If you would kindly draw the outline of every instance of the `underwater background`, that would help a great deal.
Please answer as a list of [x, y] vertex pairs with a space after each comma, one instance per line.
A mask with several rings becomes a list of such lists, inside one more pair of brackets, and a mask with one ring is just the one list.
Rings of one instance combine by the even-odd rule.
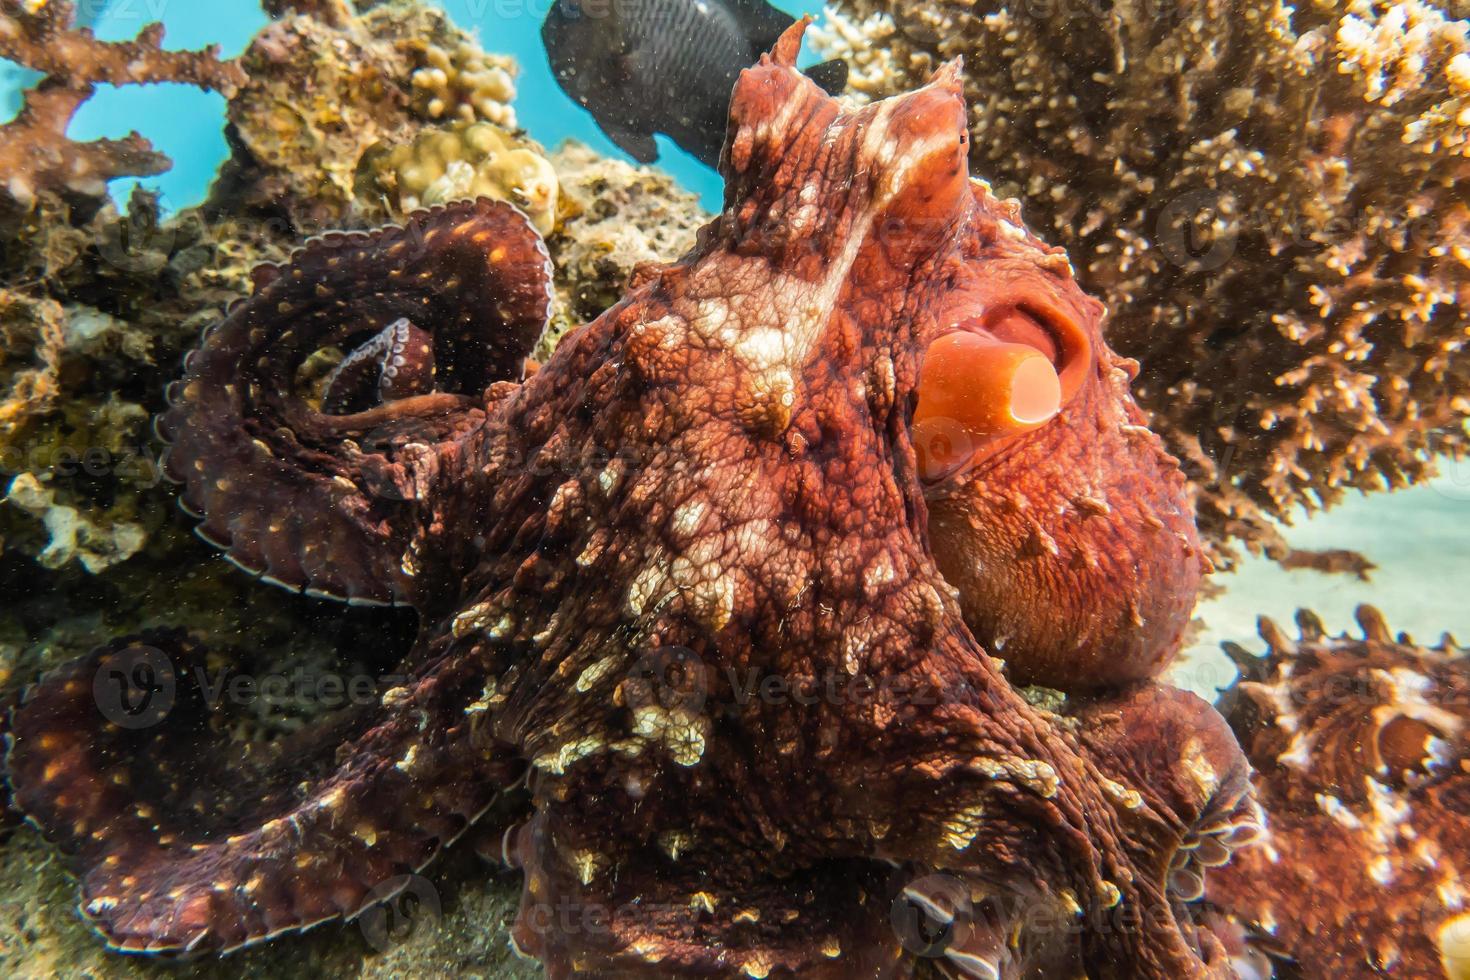
[[[166, 211], [197, 205], [228, 152], [223, 136], [224, 98], [183, 84], [120, 88], [104, 85], [80, 111], [68, 131], [75, 140], [125, 136], [141, 118], [149, 121], [148, 137], [175, 162], [172, 170], [149, 181]], [[542, 0], [494, 3], [489, 0], [452, 0], [441, 5], [457, 25], [480, 34], [488, 49], [512, 57], [520, 67], [516, 103], [523, 123], [540, 142], [552, 147], [567, 139], [577, 139], [603, 154], [621, 154], [586, 113], [558, 87], [550, 71], [540, 33], [542, 16], [550, 5]], [[224, 57], [236, 57], [268, 21], [259, 4], [246, 0], [188, 3], [173, 0], [82, 0], [78, 11], [102, 40], [130, 40], [145, 23], [158, 22], [166, 27], [167, 48], [183, 50], [218, 44]], [[720, 183], [718, 176], [660, 134], [660, 166], [714, 211], [719, 207]], [[0, 118], [8, 118], [19, 109], [22, 90], [38, 76], [0, 58]], [[793, 15], [819, 14], [821, 4], [786, 1], [774, 5]], [[112, 191], [122, 201], [130, 193], [131, 181], [118, 181]]]
[[[251, 586], [189, 534], [161, 483], [147, 422], [191, 339], [247, 290], [253, 264], [284, 259], [301, 231], [324, 232], [349, 213], [359, 227], [402, 218], [419, 199], [392, 198], [385, 172], [404, 182], [409, 165], [378, 146], [363, 154], [380, 183], [362, 194], [366, 164], [322, 156], [324, 179], [304, 171], [300, 154], [270, 161], [269, 175], [233, 173], [212, 188], [230, 157], [226, 95], [185, 83], [96, 87], [65, 130], [77, 144], [140, 132], [173, 164], [164, 174], [108, 179], [107, 199], [50, 210], [45, 200], [4, 225], [8, 253], [0, 267], [0, 358], [6, 375], [0, 582], [0, 678], [10, 689], [114, 634], [173, 622], [278, 651], [315, 630], [295, 657], [321, 664], [354, 649], [405, 643], [412, 624], [402, 613], [349, 611]], [[1261, 616], [1282, 624], [1309, 608], [1332, 635], [1350, 630], [1362, 603], [1421, 645], [1470, 634], [1470, 460], [1462, 459], [1468, 401], [1464, 309], [1470, 222], [1452, 225], [1432, 263], [1426, 238], [1393, 239], [1383, 279], [1431, 281], [1402, 306], [1428, 309], [1395, 330], [1415, 359], [1435, 347], [1449, 366], [1434, 376], [1382, 353], [1342, 354], [1364, 339], [1332, 319], [1356, 303], [1400, 303], [1390, 286], [1332, 303], [1313, 282], [1282, 282], [1279, 309], [1271, 272], [1218, 288], [1305, 349], [1231, 359], [1217, 351], [1242, 341], [1231, 326], [1189, 319], [1218, 296], [1189, 261], [1159, 273], [1176, 293], [1134, 301], [1142, 262], [1107, 262], [1136, 243], [1097, 246], [1099, 225], [1158, 202], [1076, 209], [1048, 188], [1091, 161], [1033, 141], [1033, 158], [1000, 159], [1010, 137], [991, 126], [993, 172], [972, 155], [973, 170], [1021, 199], [1021, 213], [1043, 239], [1066, 245], [1080, 274], [1114, 289], [1130, 354], [1144, 361], [1152, 413], [1179, 406], [1168, 444], [1207, 494], [1200, 513], [1215, 564], [1185, 643], [1165, 679], [1212, 702], [1243, 675], [1231, 644], [1255, 654], [1267, 650]], [[496, 150], [556, 187], [542, 214], [518, 200], [547, 235], [555, 268], [559, 331], [597, 316], [640, 262], [677, 257], [721, 202], [722, 178], [660, 134], [658, 163], [639, 168], [555, 82], [539, 32], [546, 0], [452, 0], [435, 6], [485, 54], [515, 59], [513, 121], [537, 147], [502, 134]], [[318, 930], [303, 940], [180, 968], [107, 954], [75, 914], [75, 888], [46, 844], [29, 827], [9, 833], [0, 856], [0, 972], [17, 976], [291, 975], [532, 977], [541, 970], [510, 955], [504, 936], [520, 890], [512, 874], [486, 878], [474, 854], [447, 859], [427, 901], [433, 929], [382, 923]], [[1394, 191], [1391, 162], [1383, 193], [1426, 215], [1465, 210], [1464, 133], [1470, 126], [1470, 55], [1452, 53], [1466, 38], [1464, 4], [1358, 3], [1339, 5], [1366, 25], [1363, 44], [1400, 48], [1358, 58], [1378, 126], [1402, 112], [1405, 136], [1452, 131], [1419, 153], [1435, 176]], [[996, 27], [940, 30], [963, 4], [776, 3], [785, 12], [819, 18], [802, 64], [838, 55], [854, 66], [854, 98], [886, 96], [916, 83], [966, 37], [968, 59], [1027, 46]], [[162, 22], [170, 51], [219, 45], [221, 59], [238, 59], [273, 19], [254, 0], [81, 0], [77, 12], [102, 41], [130, 41], [147, 22]], [[1248, 182], [1278, 162], [1214, 138], [1190, 162], [1224, 175], [1209, 193], [1252, 203]], [[238, 725], [248, 738], [297, 730], [313, 704], [264, 704]], [[1446, 66], [1452, 96], [1430, 110], [1413, 102], [1412, 61]], [[0, 58], [0, 121], [9, 121], [41, 74]], [[1185, 383], [1148, 377], [1148, 356], [1200, 359], [1199, 396]], [[1251, 430], [1265, 417], [1300, 420], [1301, 460]], [[1195, 337], [1170, 356], [1136, 324], [1172, 317]], [[976, 110], [978, 132], [995, 116], [1033, 110], [1022, 85]], [[1145, 70], [1186, 74], [1198, 68], [1168, 46]], [[1231, 117], [1216, 127], [1269, 146], [1276, 135]], [[1237, 99], [1268, 57], [1237, 54]], [[1275, 243], [1243, 241], [1238, 262], [1267, 265]], [[1349, 206], [1315, 188], [1302, 194], [1301, 213]], [[1286, 95], [1267, 112], [1255, 96], [1262, 119], [1310, 112]], [[1470, 939], [1457, 961], [1445, 953], [1444, 976], [1470, 977]], [[382, 131], [415, 146], [434, 120]], [[253, 103], [231, 120], [249, 128], [272, 111]], [[1315, 396], [1275, 400], [1275, 390], [1297, 384], [1322, 390]], [[100, 447], [108, 463], [79, 475], [83, 453]], [[264, 202], [275, 194], [291, 201], [281, 225]], [[271, 82], [289, 92], [298, 51]], [[1239, 446], [1240, 491], [1222, 442]], [[1400, 376], [1403, 401], [1371, 386]], [[1365, 957], [1394, 976], [1394, 956]], [[1357, 220], [1382, 202], [1353, 200]], [[1435, 264], [1448, 252], [1461, 264], [1447, 273]], [[1390, 155], [1362, 153], [1365, 172]], [[1223, 95], [1208, 110], [1230, 115]], [[1336, 375], [1339, 360], [1364, 369]], [[1079, 180], [1078, 195], [1103, 193]]]

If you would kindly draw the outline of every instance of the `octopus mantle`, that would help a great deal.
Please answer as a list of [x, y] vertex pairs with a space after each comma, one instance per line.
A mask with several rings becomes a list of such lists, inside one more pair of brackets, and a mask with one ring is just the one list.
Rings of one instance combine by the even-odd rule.
[[[525, 878], [513, 941], [552, 975], [905, 976], [926, 956], [955, 976], [1088, 975], [1170, 978], [1231, 975], [1227, 954], [1191, 917], [1203, 870], [1256, 832], [1245, 761], [1224, 721], [1199, 699], [1151, 682], [1178, 644], [1201, 569], [1182, 478], [1127, 396], [1132, 370], [1102, 342], [1100, 305], [1078, 290], [1064, 254], [1039, 242], [966, 170], [965, 110], [954, 65], [918, 92], [850, 112], [793, 69], [803, 24], [737, 83], [724, 158], [726, 208], [683, 261], [639, 273], [622, 303], [568, 337], [538, 373], [521, 375], [551, 301], [549, 264], [538, 237], [514, 208], [481, 200], [418, 214], [404, 227], [314, 240], [284, 266], [259, 270], [255, 290], [192, 354], [159, 427], [200, 534], [255, 576], [300, 592], [416, 608], [422, 629], [398, 683], [365, 709], [330, 717], [265, 758], [242, 764], [183, 668], [203, 657], [190, 639], [170, 632], [120, 640], [44, 679], [14, 716], [8, 767], [18, 805], [73, 859], [84, 912], [114, 947], [135, 952], [227, 951], [367, 908], [492, 810], [511, 811], [500, 852]], [[925, 472], [912, 425], [926, 350], [956, 329], [1045, 352], [1065, 402], [1046, 424], [988, 435], [956, 430], [962, 466]], [[136, 667], [140, 649], [179, 675], [172, 709], [127, 726], [100, 719], [93, 678]], [[1010, 675], [1071, 690], [1065, 714], [1037, 709], [1017, 694]], [[322, 392], [309, 389], [299, 369], [317, 350], [353, 348]]]

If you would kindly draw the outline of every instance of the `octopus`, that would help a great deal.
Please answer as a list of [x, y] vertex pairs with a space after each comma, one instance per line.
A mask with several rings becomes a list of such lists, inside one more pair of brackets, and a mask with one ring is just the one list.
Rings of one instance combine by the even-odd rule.
[[1295, 639], [1268, 618], [1259, 627], [1268, 649], [1258, 656], [1234, 644], [1226, 648], [1239, 667], [1240, 678], [1220, 704], [1257, 772], [1255, 787], [1269, 822], [1263, 845], [1243, 852], [1208, 882], [1208, 900], [1223, 919], [1221, 933], [1238, 952], [1245, 977], [1470, 977], [1470, 899], [1461, 877], [1470, 866], [1470, 659], [1448, 636], [1431, 648], [1390, 630], [1382, 614], [1367, 604], [1356, 610], [1362, 636], [1328, 634], [1319, 616], [1300, 611]]
[[[636, 271], [621, 302], [568, 335], [534, 372], [526, 366], [551, 304], [550, 265], [538, 235], [511, 205], [481, 200], [439, 207], [377, 232], [326, 235], [254, 277], [254, 289], [189, 356], [158, 427], [199, 534], [260, 581], [309, 595], [412, 607], [420, 628], [392, 686], [242, 761], [194, 678], [205, 647], [177, 631], [122, 638], [40, 680], [14, 716], [7, 764], [17, 806], [68, 856], [80, 880], [82, 912], [112, 947], [133, 953], [223, 953], [369, 909], [467, 833], [522, 876], [512, 943], [552, 976], [906, 977], [925, 959], [952, 976], [1230, 977], [1231, 954], [1196, 914], [1206, 871], [1260, 834], [1246, 760], [1225, 720], [1206, 702], [1155, 681], [1179, 643], [1204, 566], [1182, 476], [1127, 391], [1137, 368], [1106, 347], [1101, 304], [1080, 292], [1064, 253], [1037, 240], [969, 169], [959, 65], [946, 66], [922, 89], [856, 110], [830, 98], [794, 68], [805, 20], [737, 81], [722, 160], [726, 205], [683, 260]], [[98, 718], [97, 683], [147, 667], [172, 690], [119, 725]], [[329, 348], [350, 351], [325, 380], [305, 367]], [[1064, 703], [1023, 695], [1024, 684], [1064, 689]]]

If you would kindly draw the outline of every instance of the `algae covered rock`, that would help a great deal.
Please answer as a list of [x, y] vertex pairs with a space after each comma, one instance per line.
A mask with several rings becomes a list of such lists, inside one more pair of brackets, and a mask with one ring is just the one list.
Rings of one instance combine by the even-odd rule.
[[515, 66], [513, 59], [484, 53], [472, 36], [456, 26], [441, 8], [408, 0], [391, 0], [355, 16], [320, 19], [310, 13], [285, 17], [262, 30], [240, 60], [250, 80], [228, 104], [229, 130], [234, 154], [214, 192], [214, 208], [284, 216], [299, 231], [316, 232], [348, 224], [351, 215], [358, 165], [365, 151], [377, 144], [410, 144], [423, 129], [454, 120], [486, 120], [512, 128]]
[[546, 354], [568, 327], [593, 319], [620, 299], [629, 277], [640, 264], [672, 262], [693, 247], [697, 231], [710, 217], [696, 198], [662, 171], [601, 156], [580, 142], [568, 141], [550, 158], [560, 179], [563, 221], [547, 243], [554, 261], [559, 315], [540, 352]]

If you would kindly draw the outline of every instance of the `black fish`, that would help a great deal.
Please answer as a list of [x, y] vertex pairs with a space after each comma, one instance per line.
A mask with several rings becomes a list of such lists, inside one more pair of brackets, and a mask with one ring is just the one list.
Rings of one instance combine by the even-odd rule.
[[[557, 0], [540, 30], [556, 78], [565, 92], [592, 113], [600, 128], [617, 145], [640, 162], [650, 163], [659, 156], [652, 134], [661, 132], [708, 165], [716, 165], [724, 139], [731, 91], [740, 71], [754, 63], [796, 19], [761, 0]], [[809, 68], [806, 74], [831, 94], [846, 86], [848, 66], [838, 59]]]

